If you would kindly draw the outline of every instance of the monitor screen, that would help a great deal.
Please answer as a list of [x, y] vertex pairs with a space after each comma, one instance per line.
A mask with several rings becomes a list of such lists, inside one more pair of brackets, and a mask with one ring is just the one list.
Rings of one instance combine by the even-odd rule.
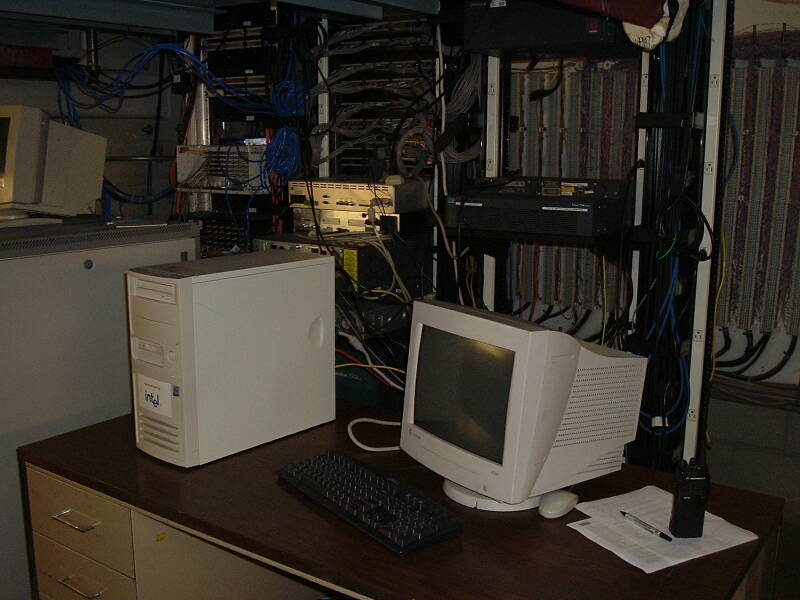
[[495, 463], [502, 464], [509, 396], [515, 355], [514, 351], [457, 335], [425, 325], [421, 334], [415, 386], [414, 423], [430, 434]]

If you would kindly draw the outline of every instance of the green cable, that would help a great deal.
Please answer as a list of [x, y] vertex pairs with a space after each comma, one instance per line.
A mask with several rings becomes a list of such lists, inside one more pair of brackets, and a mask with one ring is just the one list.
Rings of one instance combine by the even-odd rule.
[[672, 239], [672, 242], [669, 248], [663, 254], [659, 255], [657, 254], [656, 259], [661, 260], [668, 256], [674, 247], [677, 239], [677, 233], [675, 233]]

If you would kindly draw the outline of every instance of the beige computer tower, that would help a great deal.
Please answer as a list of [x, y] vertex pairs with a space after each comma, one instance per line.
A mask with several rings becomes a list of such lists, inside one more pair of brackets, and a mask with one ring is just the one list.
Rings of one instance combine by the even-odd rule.
[[334, 419], [334, 258], [283, 251], [230, 256], [133, 270], [127, 274], [132, 373], [137, 446], [157, 458], [185, 467], [197, 466]]

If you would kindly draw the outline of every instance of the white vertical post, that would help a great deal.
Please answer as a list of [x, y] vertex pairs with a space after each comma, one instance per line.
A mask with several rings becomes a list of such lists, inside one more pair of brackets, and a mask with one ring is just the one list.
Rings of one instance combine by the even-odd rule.
[[[485, 174], [486, 178], [499, 176], [501, 167], [500, 155], [501, 127], [501, 110], [500, 105], [501, 97], [500, 58], [489, 56], [487, 60], [486, 102], [485, 157]], [[491, 256], [483, 254], [483, 302], [490, 311], [494, 309], [496, 267], [496, 260]]]
[[[704, 166], [702, 186], [701, 209], [710, 223], [714, 222], [719, 147], [723, 76], [727, 17], [727, 1], [712, 2], [712, 14], [707, 101], [704, 142]], [[706, 337], [715, 333], [706, 330], [708, 316], [709, 300], [714, 297], [714, 290], [710, 290], [711, 270], [710, 261], [698, 262], [697, 270], [692, 331], [692, 347], [689, 371], [690, 396], [684, 436], [683, 459], [695, 458], [699, 432], [699, 414], [704, 370]], [[705, 231], [700, 249], [710, 254], [713, 249], [710, 238]]]
[[486, 99], [485, 160], [485, 177], [497, 177], [500, 172], [500, 118], [501, 114], [500, 105], [500, 61], [499, 57], [487, 56], [487, 63]]
[[[195, 91], [194, 110], [192, 111], [189, 143], [199, 145], [207, 145], [211, 144], [210, 125], [209, 106], [206, 86], [202, 83], [198, 83]], [[204, 212], [212, 209], [211, 195], [206, 192], [192, 194], [190, 202], [190, 211], [195, 212]], [[199, 38], [193, 35], [193, 41], [195, 45], [195, 50], [204, 62], [206, 58], [206, 54], [200, 46]]]
[[482, 292], [483, 302], [486, 308], [493, 311], [495, 307], [495, 292], [496, 270], [496, 259], [489, 255], [483, 254], [483, 287]]
[[[330, 123], [330, 100], [329, 93], [326, 91], [318, 95], [317, 105], [318, 113], [318, 123]], [[319, 71], [318, 74], [318, 80], [321, 84], [329, 76], [329, 58], [326, 56], [321, 56], [318, 62]], [[330, 141], [328, 132], [322, 137], [320, 149], [320, 156], [327, 156], [329, 153]], [[322, 162], [318, 167], [318, 177], [326, 177], [330, 176], [330, 161]], [[327, 32], [328, 26], [328, 19], [321, 19], [320, 24], [323, 29]]]
[[[436, 95], [442, 98], [442, 107], [445, 107], [443, 74], [445, 66], [440, 53], [441, 49], [441, 34], [440, 29], [437, 25], [436, 33], [437, 49], [436, 58], [434, 62], [434, 75], [436, 83]], [[432, 274], [433, 281], [438, 284], [438, 262], [448, 255], [448, 250], [442, 251], [441, 245], [447, 243], [444, 237], [440, 237], [438, 228], [433, 227], [432, 238], [433, 253]], [[439, 189], [440, 176], [446, 178], [446, 173], [440, 174], [440, 169], [446, 169], [446, 160], [437, 161], [434, 155], [433, 186], [432, 184], [433, 193], [432, 204], [436, 211], [446, 207], [447, 197], [444, 198], [444, 206], [440, 206]], [[446, 116], [443, 112], [439, 126], [442, 132], [445, 126], [444, 120]]]
[[[649, 91], [649, 74], [650, 54], [643, 51], [641, 60], [640, 77], [640, 89], [639, 108], [640, 112], [647, 112], [649, 105], [648, 99]], [[640, 225], [642, 221], [643, 189], [644, 187], [644, 168], [639, 168], [636, 173], [635, 208], [633, 225]], [[637, 141], [637, 161], [644, 161], [646, 157], [647, 132], [646, 129], [639, 129]]]
[[[640, 301], [639, 294], [639, 283], [640, 251], [634, 250], [631, 254], [631, 265], [630, 274], [632, 285], [632, 296], [629, 314], [629, 321], [633, 323], [636, 308]], [[644, 51], [641, 58], [639, 100], [639, 112], [647, 112], [649, 105], [648, 99], [649, 93], [649, 74], [650, 54]], [[633, 226], [639, 226], [642, 222], [642, 215], [645, 169], [641, 168], [636, 168]], [[636, 162], [643, 165], [646, 157], [647, 133], [646, 129], [638, 129]]]
[[[439, 261], [449, 258], [446, 250], [442, 251], [441, 245], [445, 244], [444, 238], [440, 237], [438, 228], [434, 225], [432, 235], [432, 252], [433, 256], [431, 276], [438, 290], [438, 267]], [[438, 172], [439, 168], [438, 164], [434, 164], [433, 183], [432, 187], [433, 193], [432, 204], [434, 209], [438, 211], [440, 207], [439, 202], [438, 183], [439, 177]]]

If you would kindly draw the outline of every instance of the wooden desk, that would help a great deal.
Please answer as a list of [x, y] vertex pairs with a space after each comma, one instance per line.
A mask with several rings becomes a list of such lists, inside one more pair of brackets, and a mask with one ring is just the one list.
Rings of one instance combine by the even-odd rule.
[[[783, 508], [782, 499], [714, 485], [709, 510], [759, 535], [756, 541], [648, 576], [564, 525], [582, 516], [575, 510], [562, 520], [546, 521], [534, 511], [510, 514], [487, 513], [461, 507], [446, 499], [441, 490], [441, 478], [420, 466], [403, 453], [368, 454], [359, 450], [347, 440], [346, 423], [351, 415], [365, 416], [370, 410], [343, 405], [337, 421], [192, 470], [184, 470], [153, 459], [135, 449], [132, 417], [122, 417], [19, 448], [19, 460], [71, 480], [218, 545], [354, 597], [384, 599], [558, 599], [617, 600], [645, 598], [649, 600], [756, 598], [769, 576]], [[464, 534], [458, 539], [440, 543], [400, 559], [374, 541], [277, 480], [276, 470], [285, 464], [331, 449], [342, 451], [418, 487], [464, 518]], [[577, 487], [584, 501], [626, 492], [650, 483], [669, 489], [668, 475], [630, 466], [620, 472]], [[359, 435], [371, 443], [369, 426]]]

